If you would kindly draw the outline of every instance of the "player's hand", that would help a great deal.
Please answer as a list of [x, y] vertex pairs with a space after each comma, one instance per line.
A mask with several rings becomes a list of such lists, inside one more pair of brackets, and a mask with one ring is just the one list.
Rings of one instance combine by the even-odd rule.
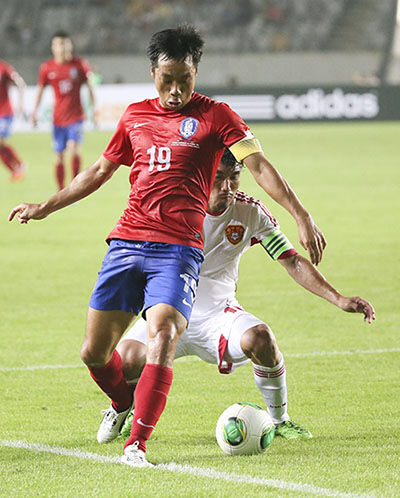
[[13, 209], [10, 213], [8, 220], [11, 221], [16, 217], [18, 221], [22, 224], [27, 224], [31, 219], [38, 220], [45, 218], [48, 215], [43, 208], [41, 204], [21, 203]]
[[95, 107], [93, 110], [92, 119], [93, 126], [96, 130], [98, 127], [98, 111]]
[[33, 112], [31, 115], [30, 120], [33, 127], [36, 128], [38, 125], [38, 121], [36, 112]]
[[322, 253], [326, 246], [326, 240], [322, 232], [314, 222], [310, 214], [306, 219], [298, 224], [299, 240], [304, 249], [308, 252], [311, 261], [314, 265], [318, 265], [322, 259]]
[[352, 313], [362, 313], [364, 316], [364, 321], [371, 323], [375, 318], [375, 311], [373, 307], [369, 302], [365, 300], [360, 297], [343, 297], [339, 303], [339, 307], [344, 311]]

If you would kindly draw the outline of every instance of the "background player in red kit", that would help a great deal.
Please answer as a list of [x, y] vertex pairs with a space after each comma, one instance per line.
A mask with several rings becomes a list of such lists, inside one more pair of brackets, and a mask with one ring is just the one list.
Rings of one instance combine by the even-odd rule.
[[149, 339], [146, 364], [135, 392], [135, 411], [131, 434], [125, 445], [122, 463], [138, 467], [152, 466], [145, 457], [145, 445], [164, 408], [172, 380], [172, 369], [176, 343], [188, 324], [202, 260], [202, 227], [213, 180], [225, 147], [229, 147], [238, 162], [243, 161], [261, 187], [292, 214], [298, 225], [301, 244], [308, 249], [312, 261], [317, 264], [321, 260], [325, 239], [288, 184], [264, 156], [260, 145], [241, 118], [226, 105], [194, 92], [197, 69], [202, 53], [203, 41], [193, 27], [179, 27], [158, 32], [151, 38], [148, 50], [152, 74], [159, 97], [130, 105], [123, 115], [109, 144], [101, 157], [90, 167], [79, 174], [67, 187], [40, 204], [21, 203], [12, 210], [9, 217], [10, 222], [16, 215], [19, 223], [26, 223], [31, 219], [40, 219], [91, 194], [109, 179], [122, 164], [131, 166], [130, 179], [131, 187], [128, 206], [108, 238], [109, 246], [90, 301], [85, 335], [81, 355], [95, 381], [113, 402], [105, 414], [97, 436], [99, 442], [108, 442], [116, 437], [133, 403], [132, 390], [124, 379], [121, 357], [114, 349], [125, 330], [140, 311], [147, 321]]
[[0, 157], [5, 166], [11, 171], [11, 180], [16, 181], [21, 180], [25, 175], [26, 169], [25, 165], [18, 156], [12, 146], [6, 143], [6, 139], [11, 135], [11, 127], [14, 113], [9, 98], [9, 86], [14, 83], [17, 87], [19, 92], [19, 99], [17, 112], [23, 113], [23, 95], [26, 84], [22, 78], [12, 66], [5, 62], [0, 60]]
[[68, 146], [71, 157], [72, 176], [75, 177], [79, 173], [81, 165], [80, 145], [83, 137], [83, 126], [84, 114], [81, 101], [80, 92], [82, 84], [87, 84], [93, 109], [93, 117], [95, 114], [94, 109], [95, 103], [94, 92], [89, 78], [90, 72], [90, 67], [87, 61], [72, 54], [72, 42], [67, 33], [61, 31], [54, 34], [52, 38], [51, 49], [54, 57], [42, 64], [39, 70], [38, 85], [38, 91], [32, 115], [33, 124], [37, 126], [37, 114], [45, 86], [52, 85], [55, 101], [53, 115], [53, 146], [55, 153], [55, 171], [57, 183], [60, 190], [64, 187], [65, 179], [65, 151]]

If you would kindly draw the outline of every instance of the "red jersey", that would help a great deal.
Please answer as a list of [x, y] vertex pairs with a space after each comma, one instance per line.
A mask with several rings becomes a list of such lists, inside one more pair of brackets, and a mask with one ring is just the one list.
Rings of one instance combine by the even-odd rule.
[[58, 63], [53, 59], [48, 60], [41, 65], [39, 70], [38, 85], [43, 86], [50, 84], [54, 91], [55, 101], [53, 115], [53, 121], [55, 125], [64, 127], [84, 119], [84, 114], [80, 97], [80, 91], [82, 84], [88, 80], [88, 74], [91, 68], [86, 60], [74, 56], [71, 60], [63, 63]]
[[0, 117], [11, 116], [13, 115], [13, 111], [11, 105], [8, 93], [8, 89], [13, 80], [11, 75], [16, 72], [12, 66], [5, 62], [0, 60]]
[[166, 109], [161, 106], [158, 98], [131, 104], [124, 113], [110, 142], [103, 155], [109, 160], [117, 164], [132, 165], [130, 176], [131, 188], [127, 207], [108, 239], [117, 238], [132, 240], [149, 241], [180, 244], [202, 248], [202, 228], [209, 196], [216, 171], [225, 147], [249, 137], [249, 128], [237, 114], [226, 104], [216, 102], [205, 96], [194, 93], [190, 102], [180, 111]]

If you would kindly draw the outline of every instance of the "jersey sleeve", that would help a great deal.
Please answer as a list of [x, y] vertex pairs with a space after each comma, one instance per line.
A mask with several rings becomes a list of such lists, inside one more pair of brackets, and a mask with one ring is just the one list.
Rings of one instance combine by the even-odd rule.
[[41, 86], [45, 86], [49, 83], [48, 80], [48, 75], [47, 66], [45, 63], [41, 65], [39, 69], [38, 80], [38, 85]]
[[289, 240], [280, 229], [278, 221], [274, 218], [267, 208], [258, 200], [257, 207], [258, 225], [252, 238], [252, 245], [259, 242], [273, 260], [283, 259], [297, 254], [297, 252]]
[[82, 76], [82, 81], [86, 82], [88, 79], [91, 72], [91, 67], [89, 63], [86, 59], [81, 59], [80, 62], [81, 62]]
[[4, 67], [6, 74], [7, 79], [11, 81], [15, 78], [14, 77], [18, 75], [17, 71], [11, 65], [7, 63], [4, 63]]
[[132, 147], [126, 127], [125, 122], [125, 113], [121, 118], [113, 135], [110, 141], [103, 154], [105, 158], [116, 164], [120, 164], [124, 165], [131, 166], [134, 160]]
[[218, 103], [216, 114], [216, 122], [219, 128], [221, 139], [225, 146], [227, 146], [235, 157], [237, 161], [241, 162], [250, 155], [256, 152], [263, 152], [259, 142], [254, 136], [247, 125], [238, 114], [236, 114], [226, 103]]

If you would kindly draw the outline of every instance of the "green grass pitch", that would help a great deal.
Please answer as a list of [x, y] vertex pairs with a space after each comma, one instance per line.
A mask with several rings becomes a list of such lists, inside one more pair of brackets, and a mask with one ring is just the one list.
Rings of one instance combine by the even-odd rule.
[[[10, 210], [21, 201], [37, 202], [46, 199], [55, 189], [50, 138], [47, 134], [14, 135], [11, 140], [30, 167], [27, 177], [18, 184], [9, 183], [6, 168], [0, 169], [0, 232], [1, 236], [0, 321], [0, 495], [16, 497], [225, 497], [400, 496], [399, 450], [400, 446], [399, 321], [400, 196], [399, 123], [352, 123], [344, 124], [311, 124], [253, 125], [253, 130], [262, 142], [266, 155], [286, 177], [329, 240], [320, 270], [344, 295], [360, 295], [374, 304], [378, 320], [369, 327], [359, 315], [349, 315], [298, 287], [278, 264], [272, 262], [261, 248], [253, 248], [242, 259], [238, 292], [242, 305], [271, 325], [286, 359], [290, 413], [293, 419], [311, 430], [315, 438], [304, 442], [288, 442], [276, 439], [265, 455], [250, 457], [227, 457], [220, 450], [213, 435], [219, 414], [234, 401], [263, 402], [253, 380], [249, 364], [229, 376], [221, 376], [215, 367], [191, 358], [175, 362], [174, 381], [165, 411], [148, 444], [148, 459], [164, 467], [142, 471], [112, 463], [120, 456], [122, 444], [118, 441], [100, 447], [95, 440], [101, 411], [109, 402], [91, 379], [79, 358], [88, 301], [106, 248], [104, 240], [125, 206], [128, 193], [128, 168], [121, 167], [112, 180], [92, 196], [43, 220], [23, 226], [6, 221]], [[263, 200], [278, 219], [285, 232], [300, 251], [295, 222], [259, 189], [247, 171], [243, 171], [242, 189]], [[95, 160], [106, 146], [111, 133], [88, 132], [83, 149], [85, 167]], [[102, 462], [95, 455], [107, 457]]]

